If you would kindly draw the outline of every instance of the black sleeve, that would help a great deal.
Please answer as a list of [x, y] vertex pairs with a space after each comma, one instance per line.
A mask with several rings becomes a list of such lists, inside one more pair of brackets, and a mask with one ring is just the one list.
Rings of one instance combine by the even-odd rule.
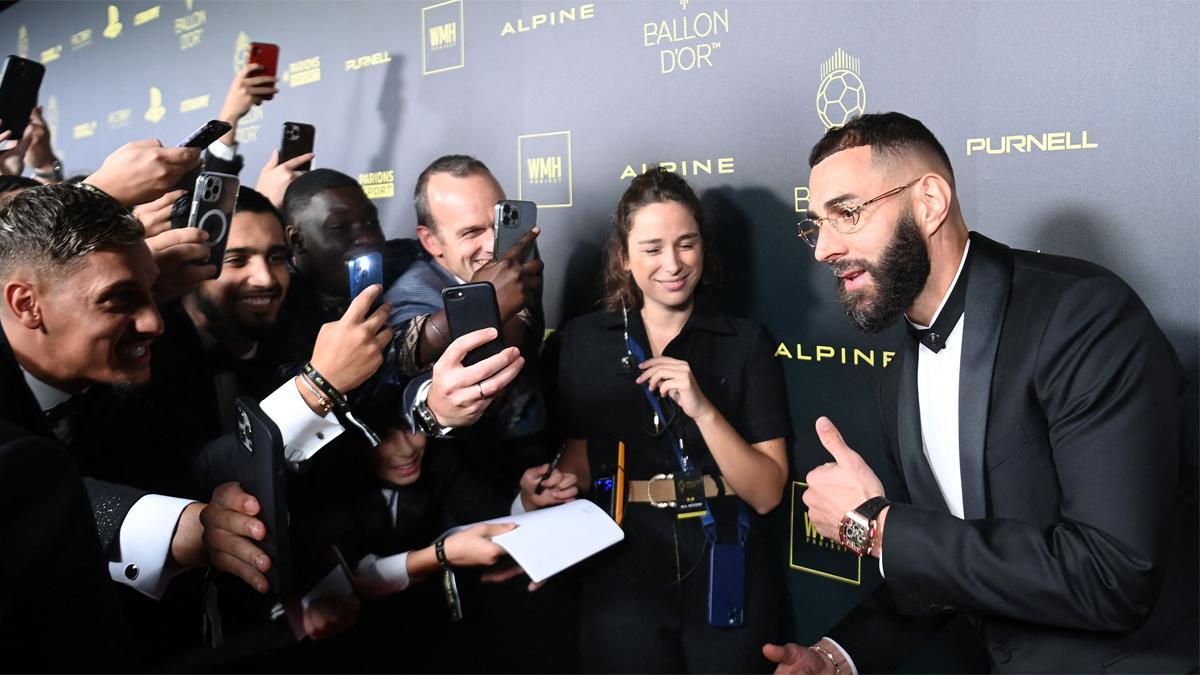
[[106, 554], [110, 553], [118, 541], [118, 536], [124, 520], [132, 506], [142, 497], [149, 493], [145, 490], [92, 478], [85, 478], [84, 482], [89, 496], [101, 545]]
[[792, 435], [790, 411], [782, 368], [774, 353], [774, 344], [766, 329], [756, 325], [743, 374], [742, 390], [745, 394], [742, 401], [741, 422], [738, 432], [746, 442], [751, 444], [777, 438], [785, 438]]
[[97, 536], [89, 500], [72, 460], [62, 448], [47, 439], [29, 437], [0, 444], [0, 535], [6, 548], [0, 563], [0, 650], [5, 656], [6, 671], [90, 671], [123, 670], [132, 666], [124, 623]]

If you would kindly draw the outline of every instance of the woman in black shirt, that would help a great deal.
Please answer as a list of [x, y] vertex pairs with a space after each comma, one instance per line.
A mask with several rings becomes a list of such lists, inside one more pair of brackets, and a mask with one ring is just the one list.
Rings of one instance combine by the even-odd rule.
[[[791, 428], [783, 377], [766, 330], [752, 321], [722, 315], [705, 292], [717, 275], [711, 236], [698, 198], [682, 177], [654, 168], [634, 179], [618, 205], [615, 230], [609, 240], [604, 309], [572, 321], [565, 329], [560, 362], [559, 389], [568, 441], [561, 468], [579, 476], [581, 486], [612, 484], [618, 494], [612, 500], [626, 534], [625, 540], [597, 557], [583, 579], [581, 642], [583, 668], [600, 672], [746, 672], [770, 670], [760, 646], [778, 631], [776, 603], [757, 514], [765, 514], [779, 504], [787, 478], [786, 441]], [[710, 579], [710, 554], [715, 544], [723, 560]], [[744, 573], [738, 574], [736, 560], [743, 555]]]

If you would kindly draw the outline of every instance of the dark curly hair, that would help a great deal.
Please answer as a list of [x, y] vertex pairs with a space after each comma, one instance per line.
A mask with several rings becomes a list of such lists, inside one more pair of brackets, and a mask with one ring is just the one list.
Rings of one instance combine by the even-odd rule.
[[629, 235], [634, 214], [642, 207], [655, 203], [674, 202], [684, 206], [699, 225], [703, 255], [701, 279], [698, 289], [714, 289], [719, 286], [721, 275], [720, 266], [715, 254], [714, 233], [698, 197], [689, 184], [676, 173], [657, 167], [652, 167], [632, 180], [630, 185], [622, 196], [615, 212], [615, 226], [611, 232], [606, 245], [606, 262], [604, 270], [604, 293], [601, 301], [605, 309], [616, 312], [624, 305], [630, 308], [641, 307], [642, 293], [625, 269], [629, 251]]

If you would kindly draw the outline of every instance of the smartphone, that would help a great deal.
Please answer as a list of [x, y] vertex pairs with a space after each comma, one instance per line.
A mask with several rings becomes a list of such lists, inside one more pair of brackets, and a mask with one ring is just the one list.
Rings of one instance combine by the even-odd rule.
[[9, 140], [15, 141], [21, 138], [26, 128], [33, 109], [37, 105], [38, 94], [45, 72], [45, 65], [10, 54], [6, 59], [0, 79], [0, 132], [12, 130]]
[[365, 289], [374, 284], [383, 285], [382, 253], [373, 252], [358, 256], [347, 262], [349, 277], [350, 300], [352, 300]]
[[239, 181], [237, 177], [231, 175], [205, 171], [197, 178], [187, 227], [198, 227], [208, 232], [208, 239], [205, 243], [210, 248], [210, 257], [204, 262], [216, 265], [219, 275], [228, 237], [229, 227], [236, 203]]
[[210, 120], [200, 127], [179, 143], [177, 147], [195, 148], [204, 149], [227, 133], [232, 128], [229, 123], [219, 120]]
[[[299, 156], [313, 151], [315, 138], [315, 127], [309, 124], [294, 122], [284, 122], [282, 138], [279, 155], [279, 162], [281, 163]], [[298, 167], [296, 170], [305, 171], [311, 170], [311, 160]]]
[[[536, 226], [537, 212], [536, 204], [530, 201], [510, 200], [502, 200], [494, 206], [494, 247], [493, 260], [498, 259], [508, 252], [520, 239]], [[521, 255], [521, 261], [525, 262], [533, 258], [536, 253], [536, 243]]]
[[739, 543], [714, 543], [710, 549], [710, 568], [708, 600], [708, 623], [713, 627], [735, 628], [743, 625], [744, 615], [745, 554], [745, 546]]
[[615, 518], [616, 505], [616, 501], [615, 481], [613, 476], [607, 474], [596, 477], [593, 481], [591, 496], [591, 500], [604, 511], [610, 517]]
[[500, 353], [505, 346], [499, 335], [501, 324], [494, 286], [489, 282], [475, 282], [446, 288], [442, 292], [451, 341], [471, 332], [490, 327], [497, 329], [497, 337], [489, 342], [474, 349], [465, 356], [462, 362], [465, 367]]
[[265, 526], [266, 536], [256, 544], [271, 560], [270, 569], [265, 573], [272, 591], [278, 594], [291, 594], [290, 542], [288, 526], [287, 497], [287, 465], [283, 452], [283, 437], [277, 426], [251, 397], [242, 397], [236, 400], [237, 438], [241, 449], [233, 456], [238, 481], [244, 490], [255, 497], [261, 507], [257, 517]]
[[[248, 45], [247, 64], [259, 64], [263, 67], [254, 72], [251, 76], [276, 76], [279, 52], [278, 44], [253, 42]], [[263, 100], [273, 100], [273, 95], [263, 96]]]

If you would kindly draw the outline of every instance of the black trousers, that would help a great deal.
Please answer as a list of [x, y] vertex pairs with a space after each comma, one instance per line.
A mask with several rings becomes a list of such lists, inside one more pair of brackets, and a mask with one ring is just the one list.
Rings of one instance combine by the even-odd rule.
[[[631, 505], [625, 525], [627, 538], [610, 553], [599, 555], [582, 580], [580, 629], [581, 671], [601, 673], [771, 673], [774, 666], [761, 655], [762, 644], [781, 641], [779, 601], [769, 569], [764, 542], [753, 532], [747, 544], [744, 623], [739, 628], [719, 628], [708, 625], [709, 554], [697, 521], [678, 527], [679, 563], [677, 568], [673, 546], [651, 545], [637, 538], [645, 525], [659, 531], [673, 516], [668, 511], [648, 515], [656, 524], [645, 523], [632, 509], [649, 509], [641, 505]], [[681, 583], [672, 583], [678, 572], [685, 575]]]

